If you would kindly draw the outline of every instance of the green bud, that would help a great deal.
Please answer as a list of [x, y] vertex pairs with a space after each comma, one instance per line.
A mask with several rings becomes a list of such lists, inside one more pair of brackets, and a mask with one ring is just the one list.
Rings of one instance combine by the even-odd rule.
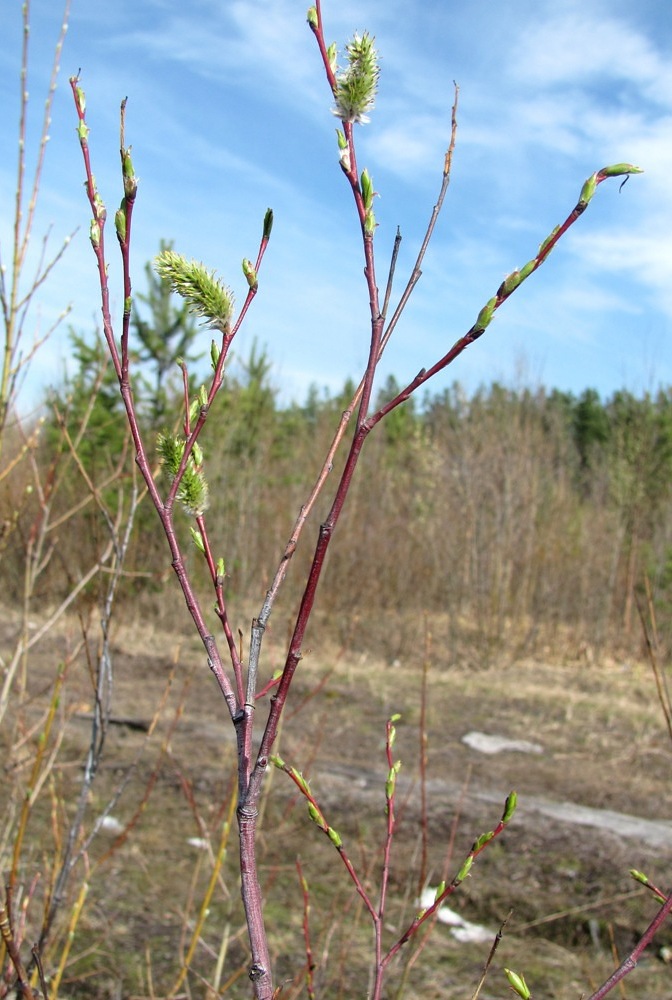
[[200, 402], [198, 398], [192, 399], [189, 409], [189, 420], [190, 424], [196, 421], [198, 415], [200, 411]]
[[284, 770], [286, 766], [284, 760], [278, 755], [269, 755], [269, 762], [279, 769]]
[[497, 296], [493, 296], [486, 304], [479, 313], [476, 321], [475, 328], [481, 332], [483, 332], [491, 322], [497, 302]]
[[76, 94], [77, 106], [79, 111], [82, 116], [85, 114], [86, 108], [86, 99], [84, 90], [81, 86], [77, 85], [76, 88]]
[[525, 280], [535, 269], [537, 266], [537, 260], [533, 259], [526, 264], [520, 271], [521, 281]]
[[644, 172], [643, 168], [627, 163], [620, 163], [613, 165], [602, 168], [598, 173], [598, 176], [603, 177], [609, 177], [633, 174], [638, 174]]
[[585, 181], [580, 194], [579, 205], [585, 207], [593, 197], [597, 187], [598, 177], [597, 173], [595, 173]]
[[389, 801], [393, 796], [395, 791], [397, 775], [401, 767], [401, 761], [397, 761], [389, 770], [386, 782], [386, 797]]
[[131, 156], [131, 146], [129, 148], [122, 150], [122, 172], [125, 195], [130, 200], [134, 199], [137, 192], [138, 183]]
[[243, 259], [242, 264], [242, 269], [250, 289], [256, 290], [258, 286], [257, 273], [252, 263], [249, 259]]
[[290, 767], [290, 772], [295, 781], [300, 788], [306, 795], [310, 795], [310, 789], [308, 781], [304, 777], [295, 767]]
[[334, 42], [329, 45], [327, 49], [327, 57], [331, 71], [335, 73], [337, 69], [338, 52], [336, 43]]
[[202, 450], [198, 442], [194, 442], [192, 449], [191, 455], [194, 462], [197, 467], [202, 466], [204, 457]]
[[225, 577], [225, 566], [224, 559], [220, 557], [217, 562], [216, 569], [216, 573], [218, 580], [223, 580]]
[[119, 242], [123, 244], [126, 239], [126, 222], [125, 199], [122, 203], [120, 208], [115, 212], [115, 228]]
[[90, 224], [90, 240], [95, 250], [100, 246], [101, 228], [99, 223], [97, 220], [93, 219]]
[[558, 224], [552, 231], [546, 239], [540, 245], [538, 257], [542, 256], [559, 231], [560, 227]]
[[502, 298], [511, 294], [520, 284], [522, 280], [520, 270], [514, 270], [503, 281], [498, 290], [497, 297]]
[[509, 822], [513, 816], [517, 807], [517, 794], [514, 789], [507, 797], [505, 804], [504, 811], [502, 815], [501, 822], [505, 824]]
[[316, 8], [312, 5], [307, 12], [307, 21], [312, 30], [317, 30], [318, 26], [318, 17]]
[[308, 811], [311, 819], [319, 826], [323, 828], [325, 827], [324, 819], [320, 812], [317, 808], [312, 802], [308, 802]]
[[201, 407], [207, 407], [208, 403], [208, 393], [205, 385], [203, 384], [199, 387], [198, 399]]
[[460, 883], [467, 877], [469, 873], [473, 863], [473, 858], [470, 854], [466, 859], [456, 878], [456, 882]]
[[330, 840], [334, 846], [339, 850], [342, 846], [342, 839], [338, 833], [331, 827], [327, 827], [327, 834]]
[[268, 240], [270, 237], [273, 225], [273, 213], [272, 209], [268, 208], [266, 212], [264, 217], [263, 230], [263, 236], [264, 240]]
[[200, 531], [190, 526], [190, 531], [193, 543], [199, 551], [203, 554], [205, 554], [205, 547], [202, 535]]
[[633, 879], [645, 886], [649, 884], [649, 880], [647, 876], [643, 873], [635, 869], [630, 869], [629, 873]]
[[441, 897], [445, 891], [446, 887], [446, 883], [445, 880], [442, 880], [437, 887], [435, 893], [434, 898], [434, 902], [437, 902]]
[[371, 208], [373, 201], [374, 194], [372, 181], [369, 173], [367, 169], [363, 169], [360, 180], [361, 189], [364, 206], [367, 211]]
[[94, 206], [97, 220], [102, 223], [107, 219], [107, 211], [104, 203], [97, 189], [94, 193]]
[[211, 359], [211, 363], [213, 370], [216, 370], [217, 366], [221, 353], [219, 345], [213, 340], [211, 343], [211, 348], [210, 353]]
[[472, 853], [475, 854], [481, 850], [494, 836], [494, 831], [490, 831], [479, 836], [472, 846]]
[[90, 130], [84, 121], [85, 120], [79, 120], [77, 128], [78, 137], [81, 143], [86, 143]]
[[346, 138], [344, 134], [340, 129], [336, 129], [338, 147], [340, 151], [348, 149], [348, 143]]
[[527, 985], [523, 976], [518, 974], [507, 968], [504, 969], [511, 988], [522, 1000], [531, 1000], [531, 993]]
[[364, 226], [365, 233], [368, 235], [373, 235], [375, 231], [377, 225], [374, 213], [372, 209], [369, 209], [366, 213], [365, 217]]

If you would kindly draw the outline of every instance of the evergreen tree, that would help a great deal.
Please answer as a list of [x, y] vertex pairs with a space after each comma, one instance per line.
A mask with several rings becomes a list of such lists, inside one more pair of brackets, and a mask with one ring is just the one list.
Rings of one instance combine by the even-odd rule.
[[[193, 363], [202, 357], [204, 352], [197, 354], [191, 353], [196, 338], [199, 334], [199, 327], [187, 304], [180, 300], [180, 305], [176, 306], [169, 280], [158, 276], [150, 262], [145, 265], [147, 292], [136, 294], [136, 300], [146, 306], [147, 318], [134, 306], [132, 321], [132, 328], [139, 345], [139, 358], [146, 366], [146, 374], [143, 380], [150, 424], [157, 429], [169, 418], [174, 396], [179, 392], [179, 385], [174, 379], [179, 359], [183, 359], [186, 364]], [[172, 248], [172, 242], [160, 241], [160, 252]]]

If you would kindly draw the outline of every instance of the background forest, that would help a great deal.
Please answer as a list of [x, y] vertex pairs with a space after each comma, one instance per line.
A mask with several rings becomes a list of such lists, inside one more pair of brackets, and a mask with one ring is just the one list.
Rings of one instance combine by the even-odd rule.
[[[672, 630], [672, 390], [637, 396], [624, 389], [603, 400], [590, 388], [578, 395], [537, 387], [490, 384], [468, 396], [457, 381], [450, 388], [395, 410], [374, 436], [362, 460], [366, 470], [355, 485], [346, 510], [343, 537], [330, 558], [319, 611], [331, 637], [355, 649], [374, 647], [392, 659], [411, 651], [417, 637], [410, 625], [423, 611], [449, 620], [453, 641], [462, 633], [482, 653], [512, 638], [532, 651], [538, 641], [570, 640], [575, 646], [630, 648], [642, 642], [633, 596], [646, 575], [654, 591], [661, 637]], [[306, 483], [314, 477], [337, 418], [352, 396], [352, 384], [333, 395], [315, 385], [303, 401], [280, 406], [272, 368], [262, 345], [254, 344], [248, 356], [233, 360], [217, 410], [202, 434], [212, 492], [218, 496], [215, 529], [224, 541], [228, 594], [244, 604], [267, 584]], [[51, 518], [64, 517], [57, 557], [44, 571], [39, 588], [45, 601], [59, 601], [98, 558], [98, 549], [107, 536], [103, 513], [91, 502], [76, 509], [84, 477], [114, 510], [132, 473], [125, 420], [115, 378], [99, 336], [71, 332], [71, 358], [45, 400], [43, 429], [34, 459], [60, 487], [51, 499]], [[138, 371], [136, 390], [145, 427], [157, 432], [175, 427], [180, 415], [182, 360], [198, 361], [207, 338], [148, 265], [133, 324]], [[153, 529], [152, 512], [141, 507], [125, 563], [124, 596], [145, 614], [175, 613], [165, 554]], [[25, 543], [41, 499], [25, 491], [29, 470], [20, 463], [3, 481], [2, 518], [18, 520], [5, 553], [6, 599], [20, 600]], [[79, 598], [95, 605], [98, 584], [92, 579]], [[399, 389], [392, 377], [378, 391], [380, 399], [391, 398]], [[26, 427], [12, 442], [15, 454], [32, 431]], [[367, 559], [360, 572], [351, 571], [366, 544]], [[299, 552], [293, 574], [300, 581], [304, 569]], [[285, 607], [297, 598], [289, 583]], [[76, 442], [78, 458], [75, 462], [68, 442]]]

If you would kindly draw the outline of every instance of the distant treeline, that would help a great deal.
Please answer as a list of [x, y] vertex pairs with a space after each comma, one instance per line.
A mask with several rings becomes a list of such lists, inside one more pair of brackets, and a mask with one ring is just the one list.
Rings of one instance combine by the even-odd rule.
[[[448, 621], [479, 640], [497, 644], [515, 624], [529, 631], [569, 628], [580, 643], [631, 642], [637, 631], [635, 593], [646, 578], [651, 582], [661, 634], [672, 633], [672, 388], [638, 397], [624, 390], [603, 401], [592, 388], [579, 394], [491, 385], [468, 396], [456, 382], [448, 389], [394, 409], [367, 440], [360, 470], [332, 546], [318, 604], [323, 622], [338, 641], [406, 650], [418, 647], [420, 620]], [[45, 397], [45, 426], [17, 428], [13, 443], [7, 434], [6, 471], [0, 478], [0, 535], [6, 599], [21, 600], [29, 571], [46, 604], [65, 598], [110, 544], [110, 528], [126, 511], [135, 477], [132, 448], [116, 379], [101, 337], [71, 333], [71, 366]], [[355, 390], [351, 383], [334, 395], [313, 387], [302, 404], [279, 405], [267, 354], [256, 346], [228, 374], [201, 437], [211, 498], [207, 529], [225, 563], [230, 599], [256, 607], [272, 578], [295, 519], [319, 471], [335, 429]], [[135, 397], [148, 438], [181, 427], [185, 378], [192, 401], [199, 383], [188, 374], [208, 364], [207, 336], [148, 263], [145, 272], [147, 293], [136, 295], [131, 324]], [[174, 612], [176, 595], [164, 542], [149, 504], [140, 504], [127, 561], [124, 596], [151, 613]], [[307, 527], [287, 580], [284, 604], [288, 616], [298, 601], [320, 520], [326, 516], [343, 449]], [[82, 599], [95, 603], [105, 573], [82, 590]], [[392, 377], [378, 390], [378, 403], [393, 397], [399, 388]], [[203, 557], [190, 542], [186, 516], [183, 533], [195, 567]]]
[[[456, 383], [448, 389], [396, 409], [370, 436], [356, 484], [334, 541], [320, 597], [321, 617], [340, 641], [348, 641], [354, 626], [361, 636], [376, 633], [371, 621], [412, 622], [424, 613], [470, 623], [475, 635], [490, 642], [502, 639], [512, 622], [548, 627], [568, 626], [590, 643], [631, 641], [638, 632], [634, 595], [647, 574], [652, 586], [661, 630], [670, 632], [672, 617], [672, 389], [638, 397], [623, 390], [604, 400], [591, 388], [576, 396], [565, 392], [508, 388], [496, 383], [469, 396]], [[202, 440], [211, 499], [207, 525], [225, 564], [231, 600], [259, 602], [269, 584], [296, 515], [317, 474], [338, 419], [353, 395], [350, 383], [338, 395], [312, 388], [303, 404], [279, 406], [267, 356], [255, 347], [235, 377], [231, 375], [208, 421]], [[45, 601], [55, 600], [81, 576], [110, 535], [104, 517], [93, 501], [77, 509], [93, 483], [112, 512], [119, 509], [131, 484], [132, 452], [113, 373], [103, 367], [103, 345], [72, 337], [78, 372], [50, 394], [37, 460], [60, 484], [50, 503], [65, 514], [51, 566], [42, 583]], [[125, 591], [158, 611], [173, 604], [165, 595], [174, 591], [167, 555], [148, 504], [137, 517]], [[4, 482], [3, 515], [19, 521], [5, 555], [7, 595], [21, 598], [22, 556], [39, 499], [25, 494], [25, 472]], [[136, 383], [145, 422], [155, 430], [180, 424], [176, 384], [146, 377]], [[285, 605], [289, 610], [298, 599], [318, 525], [325, 514], [339, 467], [335, 467], [291, 569]], [[399, 389], [391, 377], [377, 398], [390, 398]], [[202, 557], [192, 546], [194, 565]], [[86, 599], [96, 598], [93, 584]]]

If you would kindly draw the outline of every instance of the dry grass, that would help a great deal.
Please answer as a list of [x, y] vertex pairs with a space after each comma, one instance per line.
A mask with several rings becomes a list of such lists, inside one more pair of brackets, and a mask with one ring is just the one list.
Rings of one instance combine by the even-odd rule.
[[[497, 822], [507, 792], [516, 787], [522, 810], [502, 839], [483, 855], [455, 899], [456, 909], [496, 930], [511, 908], [513, 912], [482, 998], [505, 996], [504, 965], [523, 971], [537, 996], [573, 1000], [594, 987], [612, 969], [611, 935], [621, 956], [652, 916], [655, 905], [628, 878], [629, 867], [640, 868], [665, 887], [670, 852], [602, 830], [549, 819], [526, 808], [526, 801], [541, 797], [662, 820], [672, 811], [669, 771], [672, 757], [648, 668], [635, 662], [587, 661], [584, 649], [552, 655], [544, 663], [513, 654], [481, 667], [450, 662], [440, 650], [432, 659], [428, 710], [430, 882], [437, 883], [446, 864], [453, 874], [476, 836]], [[139, 624], [118, 629], [115, 641], [115, 717], [149, 721], [178, 659], [170, 696], [153, 739], [127, 725], [112, 725], [91, 808], [94, 818], [142, 751], [114, 816], [129, 823], [153, 778], [157, 778], [149, 802], [121, 845], [104, 861], [114, 839], [101, 833], [90, 850], [91, 886], [61, 989], [61, 997], [165, 996], [170, 993], [212, 869], [212, 854], [189, 845], [188, 837], [210, 837], [214, 854], [230, 796], [234, 754], [233, 733], [197, 645]], [[289, 705], [279, 752], [308, 776], [314, 793], [372, 887], [376, 883], [384, 825], [384, 724], [391, 712], [401, 712], [396, 750], [403, 763], [388, 929], [390, 943], [415, 913], [420, 853], [418, 770], [421, 656], [399, 658], [392, 664], [333, 648], [315, 630]], [[262, 829], [262, 874], [278, 980], [286, 983], [283, 997], [299, 996], [304, 952], [295, 858], [299, 853], [311, 892], [311, 917], [318, 997], [366, 996], [370, 930], [333, 848], [309, 820], [292, 784], [277, 772], [270, 777]], [[247, 997], [243, 919], [235, 873], [236, 840], [233, 835], [192, 964], [190, 995], [207, 996], [201, 976], [212, 983], [224, 935], [228, 946], [219, 985], [240, 969], [226, 996]], [[459, 945], [442, 924], [408, 974], [405, 1000], [471, 996], [488, 952], [488, 945]], [[76, 794], [88, 730], [86, 709], [92, 695], [84, 667], [71, 671], [66, 692], [70, 715], [54, 778], [66, 810]], [[461, 741], [470, 729], [541, 743], [544, 754], [479, 755]], [[27, 882], [52, 847], [47, 800], [31, 820], [21, 874]], [[626, 985], [626, 996], [669, 997], [669, 970], [653, 953]], [[42, 675], [29, 677], [35, 698], [28, 711], [37, 715], [49, 672], [69, 640], [64, 634], [41, 648]], [[266, 667], [270, 675], [282, 648], [271, 635]], [[395, 997], [408, 951], [390, 977], [389, 998]], [[166, 743], [178, 707], [184, 714]], [[672, 932], [657, 944], [672, 944]], [[479, 661], [474, 650], [465, 663]]]

